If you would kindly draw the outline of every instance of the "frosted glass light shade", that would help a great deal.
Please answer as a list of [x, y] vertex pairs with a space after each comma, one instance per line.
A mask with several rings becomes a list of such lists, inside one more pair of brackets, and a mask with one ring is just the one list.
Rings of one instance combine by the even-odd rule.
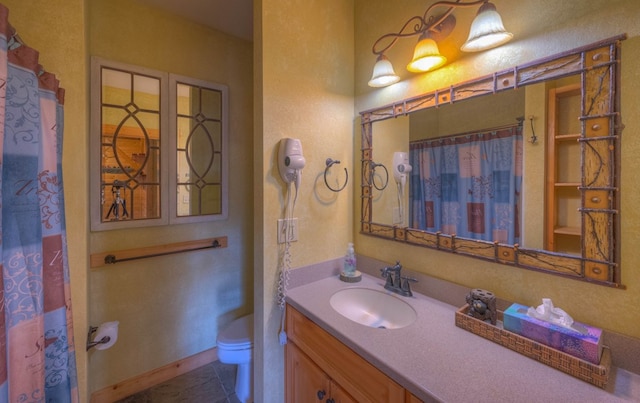
[[422, 36], [414, 50], [414, 56], [411, 62], [407, 66], [407, 70], [416, 73], [427, 72], [438, 68], [446, 63], [447, 59], [439, 53], [438, 47], [435, 41], [429, 37]]
[[395, 83], [399, 81], [400, 77], [395, 74], [393, 67], [387, 57], [382, 54], [378, 58], [376, 64], [375, 63], [372, 76], [368, 84], [371, 87], [384, 87]]
[[505, 30], [501, 17], [497, 12], [494, 4], [488, 2], [481, 6], [475, 18], [472, 23], [468, 39], [461, 48], [462, 51], [469, 52], [475, 52], [490, 49], [501, 45], [512, 39], [513, 35]]

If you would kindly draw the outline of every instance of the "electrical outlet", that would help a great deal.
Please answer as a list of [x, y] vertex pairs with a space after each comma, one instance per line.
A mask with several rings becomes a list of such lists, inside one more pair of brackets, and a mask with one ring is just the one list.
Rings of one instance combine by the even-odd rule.
[[291, 219], [277, 219], [278, 243], [281, 244], [287, 242], [294, 242], [298, 240], [298, 218]]

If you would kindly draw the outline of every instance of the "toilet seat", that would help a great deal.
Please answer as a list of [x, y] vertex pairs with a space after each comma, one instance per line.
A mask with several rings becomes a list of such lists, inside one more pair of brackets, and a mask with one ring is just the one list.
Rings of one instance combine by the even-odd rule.
[[253, 321], [254, 315], [252, 314], [234, 320], [218, 335], [217, 342], [218, 348], [221, 348], [229, 350], [243, 350], [252, 348], [253, 344]]

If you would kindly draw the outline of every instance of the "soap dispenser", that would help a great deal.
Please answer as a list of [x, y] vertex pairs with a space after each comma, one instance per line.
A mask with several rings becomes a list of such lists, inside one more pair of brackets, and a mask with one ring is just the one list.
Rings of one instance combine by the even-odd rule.
[[347, 251], [344, 260], [343, 272], [339, 275], [341, 280], [347, 282], [357, 282], [361, 280], [361, 274], [356, 268], [356, 258], [353, 243], [348, 243]]

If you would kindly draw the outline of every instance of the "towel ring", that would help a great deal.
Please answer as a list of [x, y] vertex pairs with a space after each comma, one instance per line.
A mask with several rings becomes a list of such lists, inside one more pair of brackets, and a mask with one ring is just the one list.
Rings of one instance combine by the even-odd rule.
[[327, 158], [326, 161], [326, 167], [324, 173], [324, 180], [326, 185], [331, 191], [335, 192], [339, 192], [345, 188], [348, 182], [348, 172], [346, 166], [344, 169], [346, 177], [345, 181], [343, 185], [337, 189], [331, 187], [328, 182], [327, 179], [327, 174], [331, 166], [335, 164], [339, 164], [341, 162], [338, 160], [334, 160], [331, 158]]
[[[376, 163], [370, 159], [369, 164], [371, 172], [371, 183], [377, 190], [381, 191], [385, 189], [387, 187], [389, 179], [389, 176], [387, 168], [381, 163]], [[384, 185], [380, 187], [377, 186], [375, 182], [375, 169], [378, 167], [382, 167], [385, 173], [386, 177], [384, 181]]]

